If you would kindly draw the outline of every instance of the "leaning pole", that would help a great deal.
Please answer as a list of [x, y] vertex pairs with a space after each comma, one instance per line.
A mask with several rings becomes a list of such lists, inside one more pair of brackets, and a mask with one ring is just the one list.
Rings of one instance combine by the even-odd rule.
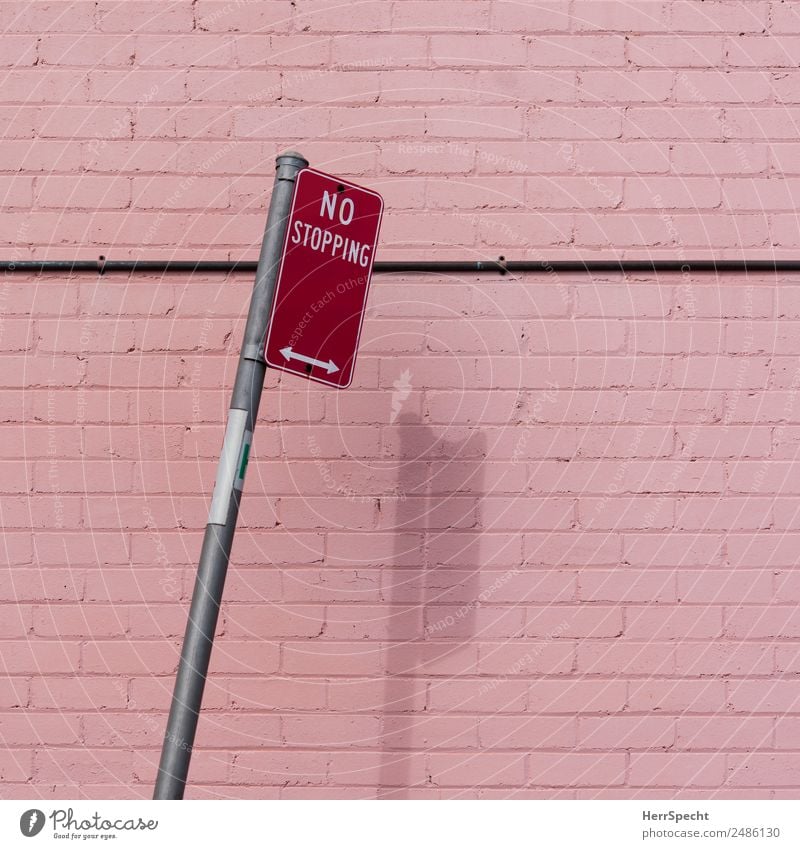
[[153, 798], [158, 800], [183, 798], [229, 559], [236, 527], [245, 474], [266, 371], [263, 349], [297, 173], [310, 164], [300, 153], [288, 152], [277, 157], [275, 179], [243, 340], [209, 515], [205, 531], [191, 604], [161, 755]]

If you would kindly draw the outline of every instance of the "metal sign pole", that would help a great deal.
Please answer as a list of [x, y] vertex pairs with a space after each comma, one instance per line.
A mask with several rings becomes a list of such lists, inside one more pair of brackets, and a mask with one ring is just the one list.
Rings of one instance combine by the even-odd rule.
[[300, 153], [288, 152], [277, 157], [275, 179], [235, 381], [224, 440], [189, 613], [153, 798], [157, 799], [182, 799], [184, 792], [231, 549], [236, 526], [245, 473], [266, 371], [263, 349], [296, 177], [309, 163]]

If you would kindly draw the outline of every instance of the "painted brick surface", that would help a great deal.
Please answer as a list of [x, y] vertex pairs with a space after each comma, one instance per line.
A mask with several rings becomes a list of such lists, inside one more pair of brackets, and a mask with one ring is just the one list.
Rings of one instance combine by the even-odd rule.
[[[800, 689], [797, 472], [799, 278], [781, 275], [566, 276], [547, 270], [523, 276], [376, 277], [352, 390], [341, 393], [269, 374], [190, 778], [192, 798], [759, 796], [800, 792]], [[380, 257], [722, 256], [797, 256], [800, 236], [794, 211], [800, 180], [797, 67], [800, 16], [778, 1], [571, 0], [356, 3], [345, 14], [335, 2], [32, 0], [0, 3], [2, 257], [256, 258], [276, 152], [296, 146], [318, 167], [376, 187], [387, 199]], [[252, 283], [247, 277], [14, 276], [0, 280], [0, 518], [6, 567], [0, 578], [0, 796], [149, 797]]]

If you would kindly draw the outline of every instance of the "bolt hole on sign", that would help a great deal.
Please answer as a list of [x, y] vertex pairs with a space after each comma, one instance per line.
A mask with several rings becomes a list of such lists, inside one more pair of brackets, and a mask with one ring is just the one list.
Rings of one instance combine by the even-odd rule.
[[265, 343], [265, 358], [268, 366], [339, 388], [346, 388], [352, 381], [383, 208], [383, 199], [378, 193], [307, 167], [297, 177]]

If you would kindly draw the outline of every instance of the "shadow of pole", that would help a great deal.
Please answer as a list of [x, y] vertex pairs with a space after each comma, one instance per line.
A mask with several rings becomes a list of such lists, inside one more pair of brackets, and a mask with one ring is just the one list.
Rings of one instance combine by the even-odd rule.
[[[461, 671], [459, 653], [474, 635], [480, 576], [477, 508], [482, 492], [482, 461], [485, 454], [485, 435], [473, 430], [462, 440], [444, 438], [445, 428], [433, 428], [415, 415], [404, 415], [397, 421], [398, 492], [393, 529], [397, 538], [393, 562], [383, 575], [383, 599], [390, 609], [383, 706], [382, 755], [377, 797], [397, 799], [439, 795], [431, 783], [428, 759], [430, 751], [448, 752], [464, 743], [454, 738], [446, 716], [430, 714], [430, 684], [440, 685]], [[420, 546], [412, 550], [409, 541], [419, 537]]]

